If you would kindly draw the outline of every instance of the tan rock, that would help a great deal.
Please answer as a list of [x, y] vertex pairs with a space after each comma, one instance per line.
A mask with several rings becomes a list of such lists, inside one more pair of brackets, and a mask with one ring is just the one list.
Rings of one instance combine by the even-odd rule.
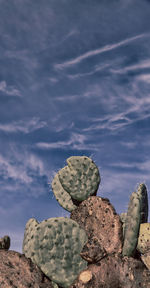
[[81, 272], [76, 281], [69, 288], [150, 288], [150, 273], [141, 261], [133, 258], [123, 257], [120, 255], [110, 255], [100, 260], [100, 261], [95, 264], [89, 264], [88, 268]]
[[141, 255], [141, 258], [146, 267], [150, 270], [150, 251], [147, 251], [145, 254]]
[[0, 250], [0, 287], [3, 288], [30, 288], [28, 287], [37, 288], [53, 288], [51, 280], [47, 278], [39, 268], [32, 262], [30, 258], [26, 258], [25, 255], [15, 251], [10, 250], [8, 251], [4, 250]]
[[76, 221], [86, 232], [89, 238], [89, 240], [95, 237], [97, 238], [101, 248], [102, 249], [106, 250], [107, 253], [122, 253], [123, 237], [122, 224], [119, 216], [116, 212], [114, 208], [107, 198], [103, 198], [96, 196], [91, 196], [86, 200], [82, 201], [76, 209], [71, 212], [70, 218]]
[[91, 237], [88, 241], [84, 246], [81, 253], [80, 254], [83, 259], [90, 263], [95, 263], [97, 262], [107, 255], [106, 250], [102, 247], [101, 246], [101, 245], [96, 237]]

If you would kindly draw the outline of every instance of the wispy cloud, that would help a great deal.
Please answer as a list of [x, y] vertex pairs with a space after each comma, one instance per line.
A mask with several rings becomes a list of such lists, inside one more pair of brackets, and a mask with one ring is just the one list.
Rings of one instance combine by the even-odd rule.
[[21, 93], [18, 89], [13, 86], [8, 86], [6, 82], [7, 81], [1, 81], [0, 84], [0, 92], [3, 92], [5, 95], [10, 96], [18, 97], [22, 97]]
[[120, 143], [121, 145], [126, 147], [130, 149], [134, 149], [137, 145], [137, 143], [135, 142], [125, 142], [121, 141]]
[[150, 61], [148, 58], [147, 60], [143, 60], [138, 63], [134, 65], [125, 66], [120, 69], [115, 69], [113, 68], [109, 70], [113, 73], [119, 74], [123, 74], [127, 72], [134, 71], [140, 71], [138, 70], [146, 69], [150, 68]]
[[[33, 182], [34, 181], [32, 175], [31, 171], [37, 172], [39, 176], [45, 175], [45, 172], [43, 163], [41, 159], [40, 159], [36, 156], [35, 155], [24, 152], [24, 155], [18, 154], [20, 153], [15, 153], [14, 155], [7, 158], [2, 155], [0, 155], [0, 163], [1, 161], [0, 173], [1, 177], [6, 180], [8, 179], [12, 179], [16, 181], [18, 181], [27, 185]], [[8, 184], [8, 188], [10, 188], [9, 186]]]
[[[150, 84], [150, 74], [140, 74], [142, 75], [138, 75], [136, 78], [137, 80], [142, 81], [148, 84]], [[150, 66], [149, 67], [150, 69]]]
[[40, 121], [40, 119], [36, 117], [33, 118], [25, 121], [26, 120], [13, 121], [12, 123], [4, 124], [0, 124], [0, 131], [2, 131], [10, 133], [17, 133], [19, 132], [24, 133], [26, 134], [36, 130], [44, 127], [48, 125], [47, 124], [45, 121]]
[[75, 29], [72, 29], [71, 31], [64, 36], [62, 40], [60, 40], [59, 44], [61, 44], [65, 41], [69, 39], [71, 39], [69, 38], [75, 35], [75, 34], [79, 34], [79, 31]]
[[89, 51], [77, 57], [63, 63], [55, 64], [54, 67], [56, 69], [62, 69], [75, 65], [88, 58], [91, 57], [113, 50], [130, 43], [131, 42], [135, 41], [139, 39], [141, 39], [148, 36], [150, 34], [146, 34], [146, 33], [144, 34], [136, 35], [136, 36], [128, 38], [124, 40], [113, 44], [107, 45], [101, 48]]
[[148, 176], [150, 173], [150, 160], [148, 159], [143, 160], [145, 161], [131, 161], [133, 162], [120, 161], [113, 163], [108, 163], [107, 165], [111, 167], [115, 167], [119, 169], [120, 168], [128, 169], [129, 168], [134, 170], [137, 169], [142, 176], [143, 174], [144, 179], [147, 179], [148, 181]]
[[50, 83], [55, 84], [60, 80], [56, 79], [58, 78], [52, 77], [47, 78], [49, 79]]
[[93, 70], [89, 72], [74, 74], [70, 74], [66, 76], [70, 79], [75, 79], [79, 78], [93, 75], [98, 72], [104, 70], [106, 68], [110, 67], [111, 63], [107, 63], [109, 64], [97, 65], [93, 68], [95, 69], [91, 69]]
[[[134, 164], [132, 167], [128, 167], [128, 163], [124, 163], [123, 162], [121, 167], [121, 162], [117, 164], [120, 164], [115, 168], [118, 168], [118, 171], [117, 171], [110, 167], [100, 170], [101, 179], [101, 183], [99, 187], [98, 196], [105, 197], [109, 198], [111, 202], [114, 206], [117, 211], [117, 213], [119, 213], [127, 211], [130, 196], [133, 191], [137, 191], [137, 189], [140, 183], [145, 183], [149, 193], [149, 186], [148, 188], [149, 179], [149, 175], [148, 171], [141, 171], [140, 169], [139, 173], [135, 172]], [[120, 172], [120, 166], [122, 169], [122, 172]], [[130, 171], [126, 170], [130, 168]], [[136, 167], [136, 163], [134, 163], [135, 165]], [[131, 174], [131, 170], [132, 168], [132, 172]], [[124, 167], [123, 164], [125, 165]]]
[[150, 99], [149, 94], [146, 93], [141, 95], [138, 85], [137, 79], [131, 83], [130, 87], [125, 87], [124, 90], [118, 84], [114, 86], [112, 90], [113, 83], [108, 87], [109, 91], [104, 95], [102, 88], [100, 85], [93, 86], [93, 92], [91, 88], [87, 94], [90, 95], [97, 96], [97, 105], [101, 105], [104, 109], [105, 113], [102, 113], [100, 117], [93, 117], [90, 119], [90, 123], [88, 127], [83, 129], [82, 131], [91, 131], [95, 130], [106, 129], [110, 131], [116, 131], [120, 129], [124, 129], [128, 126], [132, 124], [145, 119], [150, 118]]
[[0, 175], [1, 175], [3, 179], [7, 180], [9, 178], [13, 179], [23, 183], [30, 183], [32, 182], [32, 178], [28, 175], [26, 169], [20, 164], [16, 165], [13, 163], [10, 162], [12, 161], [8, 159], [3, 157], [4, 156], [0, 155], [1, 168], [0, 169]]
[[47, 149], [56, 148], [60, 148], [64, 149], [66, 147], [77, 144], [83, 144], [86, 138], [86, 136], [80, 134], [74, 133], [73, 132], [71, 138], [67, 141], [59, 141], [51, 143], [41, 142], [40, 142], [35, 145], [39, 148]]
[[59, 141], [51, 143], [44, 142], [40, 142], [36, 144], [37, 147], [41, 149], [56, 149], [58, 148], [63, 149], [67, 149], [84, 150], [93, 150], [97, 151], [98, 149], [97, 145], [95, 144], [89, 143], [85, 143], [88, 137], [82, 134], [76, 133], [72, 133], [72, 134], [69, 140], [67, 141]]
[[[116, 130], [125, 128], [127, 125], [132, 124], [130, 123], [136, 120], [131, 120], [124, 115], [125, 113], [123, 112], [121, 113], [119, 113], [113, 116], [109, 115], [111, 116], [105, 117], [105, 115], [103, 120], [103, 118], [99, 119], [99, 116], [97, 120], [95, 121], [99, 123], [98, 124], [94, 123], [96, 124], [89, 125], [89, 127], [88, 128], [84, 128], [83, 131], [98, 130], [103, 129], [107, 129], [111, 131], [115, 131]], [[94, 122], [94, 121], [95, 120], [91, 121]]]

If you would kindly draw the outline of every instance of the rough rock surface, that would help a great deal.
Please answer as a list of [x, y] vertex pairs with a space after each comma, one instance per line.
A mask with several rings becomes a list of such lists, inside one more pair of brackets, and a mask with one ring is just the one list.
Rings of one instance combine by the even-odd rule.
[[4, 250], [0, 250], [0, 287], [3, 288], [30, 288], [28, 287], [37, 288], [53, 288], [51, 281], [51, 280], [46, 277], [43, 273], [30, 259], [25, 257], [25, 255], [15, 251], [10, 250], [8, 251]]
[[91, 237], [93, 238], [88, 239], [88, 241], [84, 246], [81, 253], [80, 252], [81, 257], [87, 261], [89, 263], [95, 263], [97, 262], [106, 256], [107, 254], [105, 249], [101, 247], [101, 246], [97, 238], [95, 237]]
[[148, 271], [142, 262], [138, 260], [133, 258], [123, 257], [120, 255], [108, 255], [95, 264], [89, 264], [88, 268], [81, 272], [76, 280], [69, 288], [150, 288], [150, 271]]
[[96, 196], [91, 196], [86, 200], [82, 201], [80, 205], [76, 209], [71, 212], [70, 218], [76, 221], [79, 225], [79, 226], [85, 230], [88, 236], [89, 240], [94, 237], [98, 239], [101, 249], [105, 249], [107, 253], [122, 253], [123, 235], [122, 224], [119, 216], [110, 202], [109, 199]]

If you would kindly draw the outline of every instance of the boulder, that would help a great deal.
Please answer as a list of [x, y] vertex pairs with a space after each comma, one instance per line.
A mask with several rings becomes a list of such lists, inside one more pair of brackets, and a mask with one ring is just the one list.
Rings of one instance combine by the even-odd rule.
[[[93, 239], [91, 238], [96, 237], [100, 247], [100, 250], [106, 251], [108, 253], [122, 253], [123, 238], [123, 234], [122, 223], [119, 216], [116, 212], [113, 206], [107, 198], [103, 198], [96, 196], [89, 196], [86, 200], [82, 201], [76, 209], [71, 212], [70, 218], [78, 223], [80, 227], [84, 229], [88, 236], [89, 241]], [[91, 253], [90, 250], [89, 248], [89, 253]], [[87, 248], [86, 251], [87, 254]]]
[[69, 288], [150, 288], [150, 271], [146, 269], [143, 263], [139, 260], [130, 257], [123, 257], [120, 255], [114, 254], [108, 255], [96, 263], [94, 264], [89, 264], [87, 269], [85, 269], [81, 272], [76, 280]]
[[30, 258], [26, 258], [25, 255], [15, 251], [9, 250], [10, 251], [4, 250], [0, 250], [0, 287], [7, 288], [27, 288], [31, 287], [38, 288], [53, 288], [52, 282], [49, 278], [45, 276], [38, 266], [33, 263]]

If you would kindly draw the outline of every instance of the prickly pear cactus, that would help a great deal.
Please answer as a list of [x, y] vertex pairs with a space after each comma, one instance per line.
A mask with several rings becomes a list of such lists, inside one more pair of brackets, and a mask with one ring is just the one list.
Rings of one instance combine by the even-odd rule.
[[66, 210], [70, 212], [73, 211], [76, 207], [73, 202], [71, 197], [69, 193], [67, 193], [60, 183], [58, 175], [56, 174], [52, 182], [52, 189], [56, 198], [56, 199], [62, 207]]
[[99, 171], [93, 160], [85, 156], [73, 156], [69, 158], [68, 157], [67, 162], [68, 166], [66, 166], [59, 171], [54, 178], [52, 182], [52, 189], [56, 198], [56, 199], [63, 208], [70, 212], [72, 212], [77, 206], [75, 205], [73, 200], [79, 201], [80, 202], [86, 199], [97, 192], [99, 184], [100, 184], [100, 176]]
[[54, 288], [59, 288], [59, 287], [56, 283], [52, 281], [51, 283], [53, 287]]
[[143, 221], [147, 221], [148, 215], [148, 201], [147, 190], [145, 184], [141, 183], [138, 188], [138, 191], [131, 194], [130, 200], [126, 217], [124, 229], [124, 236], [123, 255], [126, 256], [134, 256], [138, 240], [140, 225]]
[[26, 224], [24, 235], [23, 243], [22, 247], [23, 253], [27, 258], [31, 258], [31, 256], [33, 260], [33, 255], [32, 255], [31, 254], [31, 252], [34, 248], [34, 236], [33, 236], [36, 232], [37, 227], [39, 223], [38, 222], [35, 218], [30, 218]]
[[3, 236], [5, 237], [0, 238], [0, 249], [8, 250], [10, 247], [10, 245], [11, 241], [9, 236], [7, 235]]
[[50, 218], [46, 220], [39, 223], [35, 220], [31, 219], [27, 222], [24, 236], [23, 247], [23, 252], [25, 256], [29, 258], [40, 267], [44, 274], [57, 284], [65, 288], [69, 287], [72, 283], [77, 277], [80, 272], [87, 267], [87, 262], [79, 255], [88, 238], [85, 231], [79, 227], [78, 223], [77, 223], [71, 219], [62, 217], [57, 218]]
[[125, 224], [127, 213], [125, 212], [126, 213], [121, 213], [120, 215], [121, 223], [122, 221], [123, 233], [123, 237], [124, 235]]
[[142, 223], [140, 226], [140, 228], [138, 240], [137, 249], [140, 253], [144, 254], [148, 251], [150, 251], [150, 223]]
[[138, 195], [141, 202], [141, 219], [140, 223], [146, 223], [148, 220], [148, 197], [147, 190], [145, 184], [141, 183], [138, 188], [137, 195]]
[[140, 202], [141, 204], [139, 197], [136, 192], [133, 192], [131, 195], [127, 213], [124, 231], [124, 237], [123, 252], [123, 256], [131, 256], [134, 254], [136, 247], [138, 239], [139, 230], [140, 224], [140, 207], [141, 209]]

